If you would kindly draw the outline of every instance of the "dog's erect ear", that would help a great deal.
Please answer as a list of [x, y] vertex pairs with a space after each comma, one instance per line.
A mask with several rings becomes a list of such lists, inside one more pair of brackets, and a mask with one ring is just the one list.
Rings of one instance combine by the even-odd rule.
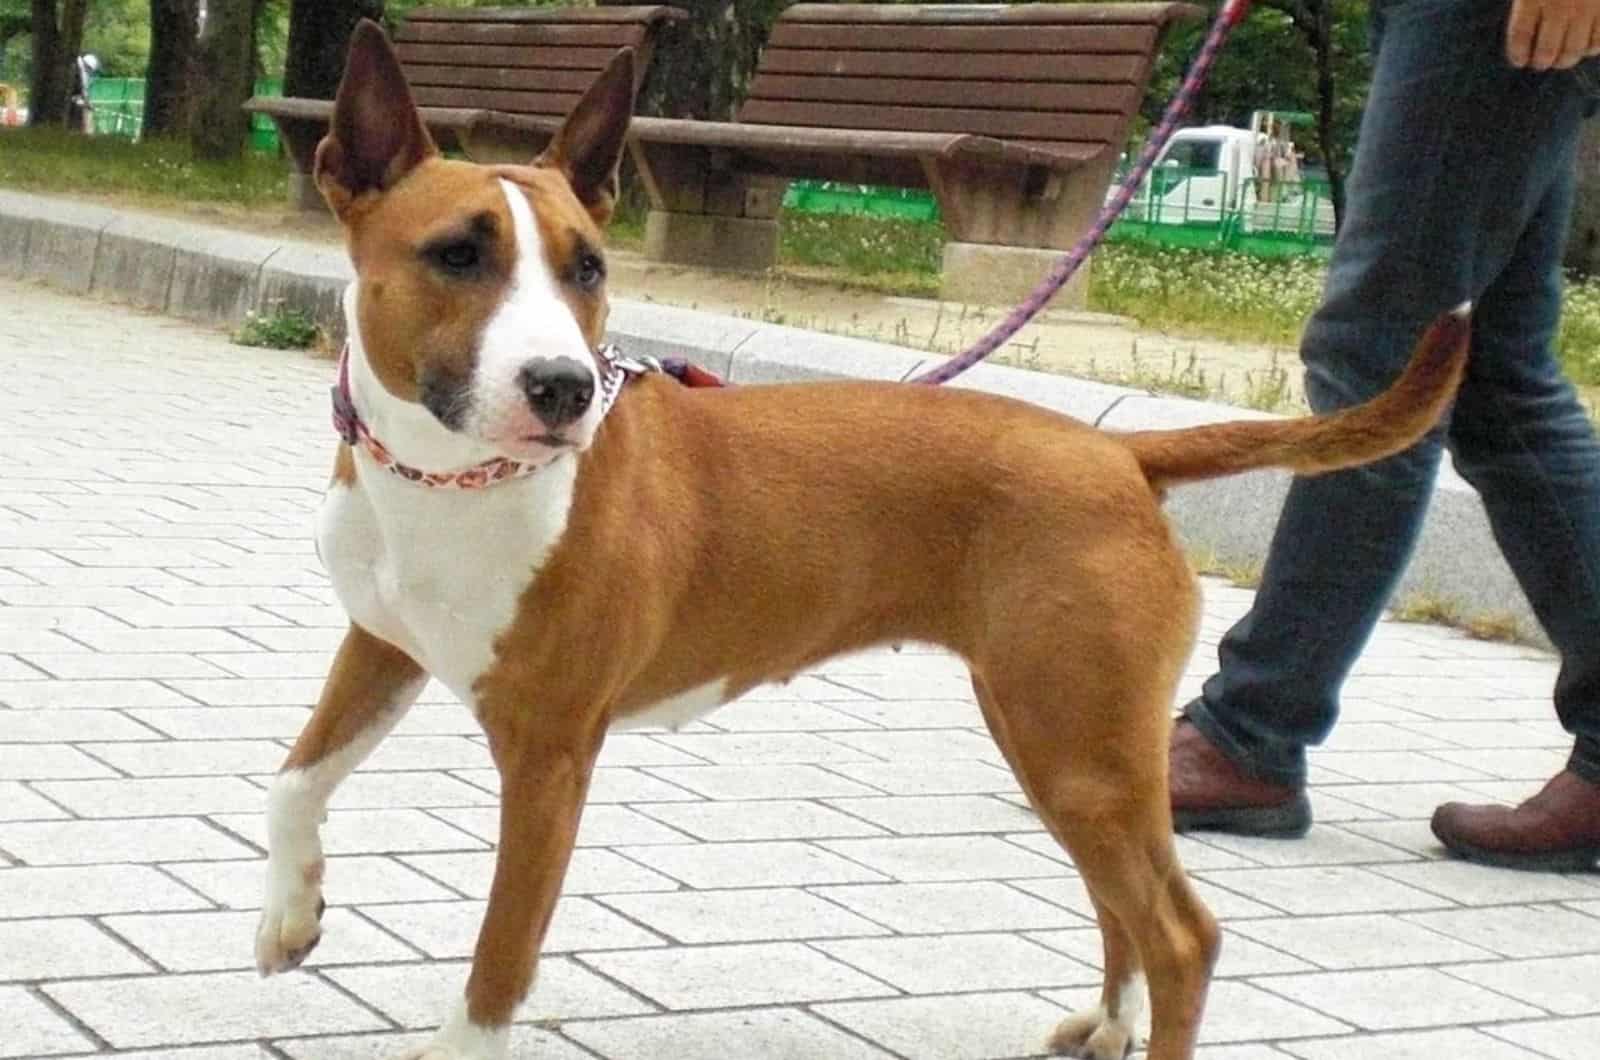
[[339, 88], [330, 129], [318, 147], [313, 168], [315, 182], [336, 213], [343, 214], [353, 200], [364, 192], [389, 188], [437, 150], [418, 113], [392, 45], [377, 23], [363, 18], [352, 33], [347, 63]]
[[635, 85], [633, 48], [622, 48], [585, 93], [535, 164], [555, 168], [565, 175], [578, 199], [601, 226], [609, 221], [618, 195], [618, 170], [633, 109]]

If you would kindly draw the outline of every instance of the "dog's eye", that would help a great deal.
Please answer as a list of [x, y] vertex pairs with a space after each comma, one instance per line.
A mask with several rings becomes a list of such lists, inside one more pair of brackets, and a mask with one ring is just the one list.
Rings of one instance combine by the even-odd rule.
[[605, 266], [603, 261], [596, 255], [592, 253], [584, 253], [579, 259], [574, 278], [577, 285], [585, 291], [590, 291], [596, 288], [605, 277]]
[[444, 244], [433, 249], [432, 257], [443, 270], [454, 275], [467, 275], [476, 270], [480, 263], [480, 251], [476, 244], [470, 241], [461, 240]]

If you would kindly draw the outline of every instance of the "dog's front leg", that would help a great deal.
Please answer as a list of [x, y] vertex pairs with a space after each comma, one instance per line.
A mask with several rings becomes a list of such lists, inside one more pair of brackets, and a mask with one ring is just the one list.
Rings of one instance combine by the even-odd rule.
[[509, 1027], [517, 1008], [533, 983], [538, 952], [553, 913], [572, 851], [593, 766], [603, 737], [603, 728], [561, 718], [558, 712], [541, 713], [538, 731], [498, 732], [492, 718], [484, 717], [502, 784], [498, 855], [484, 922], [481, 926], [464, 998], [429, 1046], [403, 1054], [402, 1060], [501, 1060], [508, 1055]]
[[319, 941], [324, 863], [319, 831], [328, 800], [337, 785], [370, 753], [411, 705], [427, 677], [409, 655], [353, 625], [341, 644], [317, 705], [271, 787], [268, 803], [268, 859], [263, 909], [256, 940], [257, 967], [264, 976], [296, 967]]

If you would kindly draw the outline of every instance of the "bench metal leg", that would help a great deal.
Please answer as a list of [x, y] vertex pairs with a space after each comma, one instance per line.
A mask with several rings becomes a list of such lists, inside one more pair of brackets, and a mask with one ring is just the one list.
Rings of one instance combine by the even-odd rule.
[[[956, 162], [930, 158], [923, 161], [928, 182], [939, 201], [944, 222], [953, 239], [944, 246], [941, 297], [969, 303], [1010, 305], [1027, 295], [1068, 248], [1088, 229], [1100, 207], [1115, 161], [1110, 158], [1067, 172]], [[1082, 309], [1086, 303], [1090, 262], [1085, 262], [1052, 304], [1053, 308]]]

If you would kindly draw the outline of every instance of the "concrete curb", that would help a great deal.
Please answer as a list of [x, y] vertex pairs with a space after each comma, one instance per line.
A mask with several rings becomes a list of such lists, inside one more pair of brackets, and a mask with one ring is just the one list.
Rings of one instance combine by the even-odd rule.
[[[339, 296], [352, 275], [341, 250], [48, 197], [0, 190], [0, 274], [127, 304], [210, 325], [235, 328], [247, 313], [282, 306], [306, 311], [338, 339], [344, 328]], [[646, 302], [617, 300], [608, 323], [611, 339], [633, 354], [685, 356], [736, 383], [747, 384], [833, 378], [905, 379], [936, 360], [917, 350]], [[1449, 601], [1467, 615], [1514, 616], [1531, 633], [1538, 624], [1496, 545], [1478, 495], [1447, 465], [1401, 592], [1420, 592]], [[1170, 427], [1264, 415], [1235, 407], [1164, 397], [1094, 382], [994, 365], [982, 365], [953, 384], [1006, 394], [1117, 430]], [[1285, 473], [1265, 472], [1175, 489], [1166, 505], [1189, 548], [1233, 564], [1256, 564], [1264, 558], [1289, 479]]]

